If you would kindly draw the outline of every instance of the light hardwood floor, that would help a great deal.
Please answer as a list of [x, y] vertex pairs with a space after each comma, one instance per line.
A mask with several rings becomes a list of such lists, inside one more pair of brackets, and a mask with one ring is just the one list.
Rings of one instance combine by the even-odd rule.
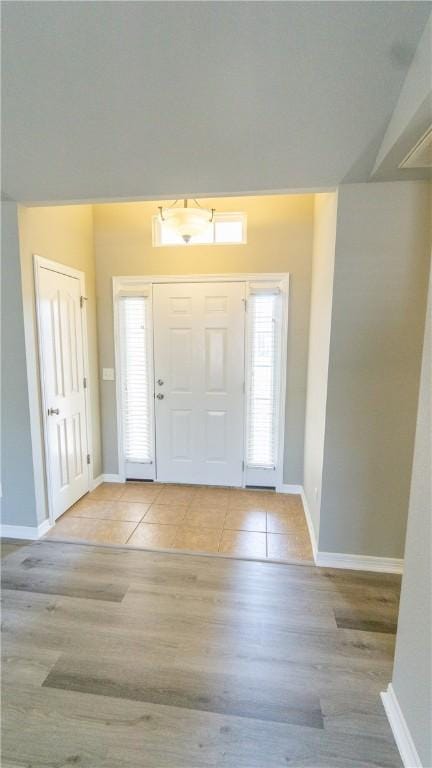
[[3, 559], [3, 740], [3, 768], [277, 768], [400, 768], [401, 764], [379, 696], [391, 678], [400, 578], [395, 576], [231, 559], [44, 541], [13, 551]]
[[48, 534], [48, 538], [59, 540], [74, 540], [105, 544], [122, 544], [151, 549], [171, 549], [238, 556], [259, 559], [313, 561], [312, 549], [300, 495], [278, 494], [274, 492], [197, 486], [138, 483], [123, 484], [105, 483], [83, 498], [62, 516]]

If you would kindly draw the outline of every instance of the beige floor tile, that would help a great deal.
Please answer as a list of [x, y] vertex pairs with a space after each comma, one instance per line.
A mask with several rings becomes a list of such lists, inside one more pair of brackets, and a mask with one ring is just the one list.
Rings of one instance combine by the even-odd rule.
[[262, 510], [252, 507], [252, 509], [231, 509], [227, 512], [224, 525], [224, 528], [229, 529], [248, 531], [265, 532], [266, 530], [266, 512]]
[[299, 534], [307, 531], [306, 521], [303, 513], [299, 514], [281, 510], [267, 511], [267, 531], [272, 533], [285, 534]]
[[92, 517], [104, 519], [106, 513], [108, 513], [114, 502], [110, 501], [96, 500], [90, 500], [88, 494], [71, 507], [62, 515], [62, 519], [69, 517], [85, 517], [92, 518]]
[[189, 506], [193, 500], [197, 493], [196, 489], [191, 486], [172, 486], [166, 485], [161, 491], [157, 498], [157, 504], [176, 505]]
[[144, 522], [149, 523], [180, 525], [183, 522], [187, 511], [187, 507], [178, 505], [177, 506], [164, 504], [159, 504], [159, 498], [156, 503], [152, 504], [147, 513]]
[[147, 547], [166, 548], [172, 547], [177, 530], [177, 526], [171, 525], [154, 524], [146, 523], [140, 523], [137, 527], [127, 543], [130, 545]]
[[120, 521], [128, 521], [138, 523], [143, 519], [150, 507], [149, 503], [145, 504], [140, 502], [114, 501], [111, 505], [110, 509], [104, 517], [108, 519]]
[[219, 501], [211, 497], [208, 498], [196, 496], [188, 508], [188, 510], [200, 512], [201, 511], [210, 512], [219, 512], [225, 514], [228, 507], [228, 503], [226, 499]]
[[115, 501], [111, 502], [95, 501], [82, 502], [80, 501], [64, 514], [61, 518], [72, 517], [78, 517], [102, 519], [118, 521], [134, 522], [138, 523], [143, 518], [150, 506], [149, 504], [144, 504], [137, 502], [129, 502]]
[[136, 523], [132, 522], [125, 522], [77, 517], [60, 518], [45, 537], [53, 539], [71, 539], [87, 541], [92, 543], [109, 544], [124, 544], [128, 539], [136, 527]]
[[183, 525], [187, 527], [211, 528], [218, 529], [223, 529], [226, 512], [216, 507], [206, 507], [202, 508], [198, 507], [192, 507], [187, 510]]
[[280, 501], [280, 508], [283, 510], [289, 511], [293, 513], [302, 514], [304, 513], [302, 501], [300, 494], [278, 494]]
[[163, 490], [163, 486], [158, 485], [154, 485], [151, 483], [128, 483], [122, 486], [123, 490], [120, 498], [123, 501], [133, 502], [152, 503], [157, 499]]
[[88, 499], [93, 501], [96, 500], [115, 500], [120, 498], [123, 492], [124, 488], [124, 483], [103, 483], [88, 495]]
[[290, 559], [313, 560], [312, 548], [306, 535], [299, 536], [291, 535], [286, 535], [267, 533], [267, 539], [268, 557], [272, 559]]
[[229, 498], [229, 509], [266, 509], [268, 503], [272, 496], [271, 493], [264, 491], [257, 491], [237, 489], [233, 489]]
[[180, 549], [196, 551], [209, 552], [217, 553], [221, 534], [221, 530], [213, 529], [179, 527], [174, 540], [174, 547]]
[[199, 503], [203, 507], [212, 508], [227, 509], [228, 507], [231, 491], [225, 488], [200, 487], [197, 492], [193, 500], [193, 505], [195, 509]]
[[219, 553], [242, 556], [264, 558], [266, 557], [266, 534], [259, 532], [229, 530], [225, 529], [222, 533], [219, 549]]

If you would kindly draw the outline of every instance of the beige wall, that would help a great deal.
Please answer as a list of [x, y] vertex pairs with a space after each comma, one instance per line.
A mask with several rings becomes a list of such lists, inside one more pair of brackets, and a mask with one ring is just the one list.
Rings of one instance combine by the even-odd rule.
[[[112, 275], [241, 273], [246, 272], [290, 272], [290, 296], [284, 482], [299, 484], [303, 483], [303, 449], [307, 362], [313, 222], [313, 195], [290, 196], [276, 196], [216, 199], [207, 201], [221, 211], [245, 211], [248, 216], [248, 244], [240, 246], [205, 246], [152, 248], [151, 220], [159, 204], [146, 202], [98, 205], [94, 207], [94, 222], [100, 363], [100, 367], [114, 367], [112, 300]], [[104, 473], [118, 472], [117, 452], [115, 382], [101, 381], [101, 393]]]
[[34, 290], [33, 255], [37, 254], [46, 258], [77, 269], [85, 273], [86, 280], [90, 377], [90, 395], [92, 407], [93, 476], [97, 477], [101, 473], [102, 465], [101, 456], [97, 337], [96, 324], [95, 273], [93, 242], [93, 214], [91, 205], [86, 206], [32, 207], [19, 206], [19, 229], [23, 299], [30, 409], [32, 416], [32, 436], [34, 460], [36, 464], [35, 480], [39, 522], [46, 517], [47, 513], [43, 458], [42, 428], [37, 343], [37, 335]]
[[304, 490], [317, 542], [319, 533], [321, 489], [324, 451], [324, 445], [329, 357], [336, 235], [337, 193], [316, 194], [314, 216], [314, 237], [312, 271], [311, 310], [309, 338], [309, 350], [305, 431], [304, 472]]

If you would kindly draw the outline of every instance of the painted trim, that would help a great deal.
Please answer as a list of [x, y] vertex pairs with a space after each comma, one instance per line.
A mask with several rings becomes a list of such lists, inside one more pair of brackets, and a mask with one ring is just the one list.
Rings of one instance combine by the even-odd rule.
[[[152, 334], [153, 332], [153, 284], [186, 283], [240, 282], [245, 284], [246, 294], [245, 299], [249, 297], [249, 286], [251, 282], [272, 283], [280, 283], [282, 299], [280, 369], [278, 417], [282, 428], [285, 422], [286, 387], [288, 352], [288, 329], [290, 274], [286, 273], [239, 273], [205, 274], [112, 276], [114, 341], [114, 355], [116, 398], [117, 435], [118, 479], [106, 482], [125, 482], [125, 462], [123, 452], [123, 445], [121, 409], [121, 379], [120, 336], [118, 300], [122, 290], [135, 287], [151, 286]], [[285, 430], [279, 429], [278, 451], [278, 465], [275, 476], [275, 484], [278, 489], [282, 484]], [[246, 486], [246, 419], [247, 399], [245, 391], [244, 396], [244, 438], [243, 453], [244, 467], [242, 475], [242, 487]], [[153, 443], [155, 460], [155, 480], [157, 480], [157, 467], [155, 437], [156, 432], [154, 408], [152, 418]], [[245, 323], [245, 360], [244, 365], [245, 381], [247, 376], [247, 317]], [[150, 374], [154, 378], [154, 362]], [[286, 491], [300, 493], [301, 485], [297, 491]], [[150, 359], [154, 359], [154, 348]]]
[[320, 567], [334, 568], [375, 572], [403, 574], [403, 559], [380, 557], [342, 553], [323, 552], [318, 550], [317, 539], [305, 492], [303, 486], [297, 485], [282, 484], [275, 489], [280, 493], [290, 494], [300, 494], [302, 499], [304, 511], [310, 537], [315, 564]]
[[404, 766], [407, 768], [423, 768], [410, 731], [395, 693], [392, 683], [390, 683], [386, 691], [381, 693], [381, 697], [386, 714], [397, 746]]
[[[37, 334], [36, 342], [39, 365], [39, 380], [42, 402], [41, 416], [44, 450], [44, 465], [50, 527], [54, 524], [54, 507], [50, 469], [48, 458], [49, 452], [46, 392], [44, 374], [41, 323], [39, 307], [40, 301], [40, 291], [39, 276], [41, 267], [79, 280], [81, 296], [86, 296], [85, 273], [79, 270], [45, 258], [37, 254], [33, 254], [34, 270], [34, 288]], [[92, 477], [93, 455], [92, 451], [91, 412], [90, 391], [92, 384], [90, 375], [88, 341], [87, 316], [86, 302], [84, 301], [80, 315], [81, 319], [81, 330], [83, 349], [83, 372], [88, 384], [84, 391], [87, 452], [91, 457], [90, 462], [87, 466], [87, 489], [91, 490]]]
[[315, 563], [317, 559], [317, 544], [315, 532], [307, 500], [304, 489], [302, 485], [288, 484], [281, 483], [276, 489], [277, 493], [288, 494], [294, 494], [301, 495], [303, 506], [310, 539]]
[[296, 494], [300, 495], [304, 489], [301, 485], [291, 484], [279, 483], [276, 488], [276, 492], [283, 494]]
[[346, 569], [399, 574], [403, 574], [403, 559], [372, 556], [342, 553], [336, 553], [317, 551], [316, 556], [316, 565], [321, 567]]
[[285, 277], [280, 280], [280, 286], [282, 298], [281, 338], [281, 344], [279, 365], [280, 365], [278, 416], [279, 425], [278, 446], [278, 464], [276, 474], [277, 479], [276, 486], [283, 485], [283, 477], [285, 453], [285, 430], [287, 381], [288, 357], [289, 329], [289, 312], [290, 290], [290, 274], [286, 273]]
[[315, 530], [310, 511], [308, 504], [307, 498], [304, 489], [302, 487], [301, 492], [302, 501], [310, 538], [315, 564], [317, 564], [317, 553], [318, 549]]
[[118, 474], [111, 474], [107, 473], [109, 474], [104, 474], [100, 477], [102, 477], [102, 482], [117, 483], [125, 483], [125, 479], [122, 475]]
[[88, 490], [92, 491], [94, 490], [100, 485], [104, 482], [104, 477], [102, 474], [95, 478], [91, 479], [90, 484], [90, 489]]
[[0, 534], [2, 538], [7, 538], [35, 540], [39, 539], [43, 536], [53, 527], [49, 519], [47, 519], [37, 526], [26, 526], [2, 524], [0, 528]]
[[285, 280], [289, 277], [289, 273], [285, 272], [283, 273], [242, 273], [200, 274], [188, 275], [190, 274], [172, 275], [150, 275], [120, 276], [113, 276], [113, 284], [118, 290], [120, 286], [132, 286], [136, 284], [149, 283], [166, 283], [181, 282], [186, 283], [199, 282], [277, 282]]

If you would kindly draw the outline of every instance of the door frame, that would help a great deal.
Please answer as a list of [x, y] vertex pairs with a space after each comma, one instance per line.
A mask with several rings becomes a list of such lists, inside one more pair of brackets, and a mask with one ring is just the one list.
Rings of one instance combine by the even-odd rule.
[[[248, 287], [250, 283], [280, 283], [282, 302], [281, 335], [282, 340], [280, 361], [279, 406], [278, 410], [280, 426], [278, 444], [278, 465], [276, 473], [276, 491], [281, 491], [283, 484], [285, 429], [285, 415], [288, 348], [289, 281], [290, 273], [214, 273], [212, 274], [152, 275], [112, 276], [115, 373], [118, 458], [118, 477], [120, 482], [125, 482], [125, 461], [123, 452], [121, 396], [120, 335], [118, 303], [119, 297], [123, 291], [137, 289], [141, 286], [151, 286], [151, 297], [153, 284], [164, 283], [181, 283], [244, 282], [246, 286], [246, 301], [249, 294]], [[155, 416], [153, 407], [152, 412], [152, 425], [155, 474], [157, 474], [155, 436]], [[245, 487], [246, 471], [246, 442], [244, 438], [243, 445], [243, 460], [242, 487]], [[244, 366], [245, 376], [247, 372], [247, 341], [245, 324]], [[244, 434], [246, 437], [247, 396], [244, 392]], [[154, 380], [153, 364], [151, 374]]]
[[92, 434], [90, 426], [90, 416], [91, 412], [90, 393], [91, 382], [90, 377], [88, 344], [86, 292], [85, 287], [85, 273], [79, 270], [33, 253], [35, 289], [35, 301], [37, 332], [37, 350], [42, 413], [44, 452], [44, 463], [49, 519], [51, 527], [55, 523], [50, 464], [48, 459], [49, 455], [47, 413], [48, 409], [44, 371], [40, 309], [40, 269], [45, 268], [63, 275], [78, 279], [80, 287], [80, 294], [83, 299], [83, 304], [81, 308], [81, 328], [83, 351], [83, 369], [86, 380], [85, 395], [85, 419], [87, 452], [90, 456], [90, 461], [87, 465], [87, 490], [89, 491], [92, 485]]

